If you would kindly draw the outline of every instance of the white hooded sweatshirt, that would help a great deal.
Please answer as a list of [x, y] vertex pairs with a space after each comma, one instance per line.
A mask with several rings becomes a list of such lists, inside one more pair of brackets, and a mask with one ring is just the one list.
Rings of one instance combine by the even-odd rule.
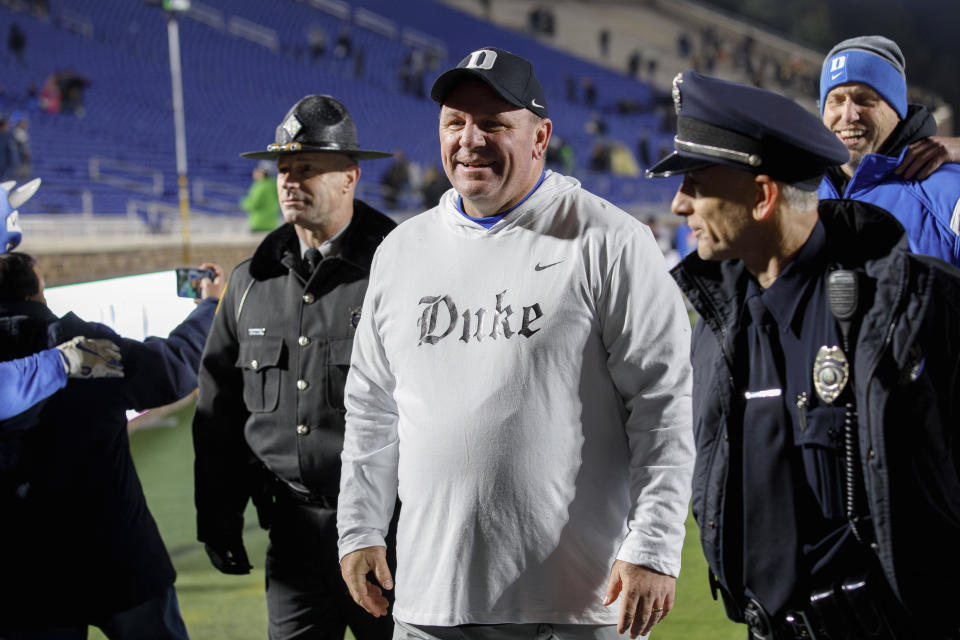
[[689, 345], [690, 325], [682, 300], [649, 227], [602, 199], [584, 191], [574, 179], [551, 172], [529, 198], [489, 230], [458, 212], [456, 191], [448, 190], [438, 206], [405, 222], [385, 238], [374, 260], [345, 390], [346, 426], [338, 517], [340, 557], [359, 548], [383, 544], [398, 492], [402, 504], [397, 541], [395, 618], [411, 624], [438, 625], [517, 623], [616, 624], [619, 606], [602, 607], [606, 582], [615, 558], [678, 575], [694, 458], [691, 418]]

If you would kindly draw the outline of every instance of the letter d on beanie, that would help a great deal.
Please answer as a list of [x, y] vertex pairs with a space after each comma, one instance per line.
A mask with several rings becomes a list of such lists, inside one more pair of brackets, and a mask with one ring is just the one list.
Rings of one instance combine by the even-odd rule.
[[907, 110], [905, 67], [904, 56], [896, 43], [882, 36], [861, 36], [842, 41], [831, 49], [823, 64], [820, 80], [820, 113], [823, 114], [826, 97], [832, 89], [840, 85], [851, 83], [860, 83], [869, 86], [881, 96], [898, 114], [901, 119], [906, 118]]

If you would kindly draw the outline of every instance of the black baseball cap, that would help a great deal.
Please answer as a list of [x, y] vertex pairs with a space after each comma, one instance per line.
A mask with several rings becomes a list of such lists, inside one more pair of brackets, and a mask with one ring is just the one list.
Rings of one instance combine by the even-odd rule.
[[764, 89], [726, 81], [688, 71], [674, 78], [673, 94], [677, 115], [677, 134], [674, 139], [675, 151], [647, 171], [647, 177], [665, 177], [719, 164], [756, 174], [764, 174], [802, 189], [813, 191], [817, 189], [827, 168], [845, 163], [849, 158], [849, 151], [817, 117], [789, 98]]
[[456, 67], [445, 72], [438, 77], [431, 88], [431, 99], [442, 105], [448, 94], [463, 81], [469, 79], [481, 79], [506, 101], [518, 107], [526, 108], [542, 118], [548, 117], [547, 107], [542, 86], [535, 76], [532, 63], [524, 58], [507, 51], [494, 47], [485, 47], [468, 54]]

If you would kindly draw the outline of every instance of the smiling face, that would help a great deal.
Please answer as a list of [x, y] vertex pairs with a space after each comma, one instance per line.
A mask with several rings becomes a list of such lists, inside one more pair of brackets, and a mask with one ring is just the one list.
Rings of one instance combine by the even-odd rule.
[[534, 187], [543, 169], [544, 156], [552, 129], [550, 119], [541, 119], [531, 112], [506, 102], [481, 80], [464, 81], [448, 94], [441, 109], [439, 131], [443, 166], [452, 185], [463, 198], [465, 212], [472, 217], [489, 216], [505, 210], [516, 204]]
[[305, 228], [319, 231], [325, 237], [331, 236], [348, 222], [352, 214], [354, 189], [361, 170], [352, 159], [345, 155], [333, 153], [295, 153], [281, 155], [277, 162], [277, 189], [284, 220]]
[[850, 151], [850, 160], [843, 166], [843, 170], [849, 177], [853, 174], [865, 155], [877, 152], [900, 122], [899, 115], [879, 94], [867, 85], [858, 82], [837, 86], [826, 95], [823, 113], [823, 122]]
[[720, 165], [714, 165], [684, 174], [684, 179], [671, 204], [671, 211], [685, 219], [696, 237], [698, 255], [704, 260], [721, 260], [743, 257], [753, 235], [754, 221], [752, 210], [756, 191], [754, 175]]

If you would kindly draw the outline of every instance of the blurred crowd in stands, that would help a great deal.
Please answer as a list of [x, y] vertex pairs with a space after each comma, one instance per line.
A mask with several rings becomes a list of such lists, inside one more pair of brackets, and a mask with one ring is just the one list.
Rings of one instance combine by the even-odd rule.
[[[617, 75], [594, 65], [554, 63], [550, 88], [554, 102], [566, 102], [553, 116], [558, 124], [548, 155], [548, 165], [554, 170], [608, 186], [604, 196], [622, 205], [616, 198], [663, 199], [651, 189], [642, 195], [622, 178], [635, 178], [664, 155], [675, 123], [670, 93], [652, 81], [666, 66], [659, 53], [640, 43], [624, 48], [621, 33], [611, 24], [595, 31], [599, 55], [611, 62], [622, 54], [625, 63]], [[43, 62], [42, 31], [23, 13], [2, 26], [9, 31], [7, 60], [23, 80], [9, 83], [7, 95], [0, 94], [0, 110], [11, 114], [3, 132], [4, 140], [17, 138], [3, 153], [4, 172], [19, 170], [22, 178], [35, 172], [49, 179], [48, 188], [33, 205], [44, 212], [77, 211], [82, 206], [109, 213], [129, 210], [129, 200], [139, 197], [107, 182], [91, 184], [82, 164], [61, 162], [50, 167], [48, 128], [63, 114], [85, 119], [80, 127], [71, 127], [71, 136], [79, 137], [103, 130], [105, 114], [100, 101], [115, 89], [97, 66], [79, 57], [67, 61]], [[353, 20], [318, 16], [297, 21], [297, 30], [285, 33], [283, 21], [262, 20], [263, 28], [280, 34], [279, 54], [315, 68], [319, 77], [330, 72], [362, 96], [372, 89], [404, 98], [403, 109], [418, 114], [417, 106], [405, 98], [428, 104], [427, 87], [447, 59], [444, 39], [416, 31], [420, 24], [398, 22], [393, 28], [414, 30], [414, 39], [383, 36]], [[443, 175], [414, 140], [402, 135], [392, 143], [402, 151], [389, 171], [369, 182], [364, 194], [388, 209], [408, 212], [431, 204], [445, 185]], [[230, 185], [238, 194], [222, 201], [228, 207], [237, 202], [250, 185], [249, 172], [213, 155], [201, 132], [211, 133], [218, 125], [203, 111], [188, 114], [190, 180]], [[683, 35], [676, 46], [695, 64], [706, 65], [736, 54], [741, 59], [753, 50], [747, 42], [736, 47], [708, 30]], [[167, 141], [151, 141], [156, 148], [149, 155], [127, 147], [85, 153], [168, 173], [173, 163]], [[545, 34], [556, 33], [558, 7], [530, 5], [529, 30]], [[124, 38], [146, 41], [143, 16], [123, 17], [116, 33], [135, 57], [146, 55]], [[240, 51], [246, 64], [256, 65], [259, 48], [248, 43]], [[147, 127], [146, 122], [168, 117], [166, 112], [149, 112], [127, 127]], [[32, 116], [37, 163], [31, 168], [27, 125]], [[168, 204], [175, 199], [174, 182], [166, 175], [160, 196]], [[81, 37], [89, 37], [50, 14], [46, 29], [62, 27]], [[219, 45], [238, 39], [227, 32], [204, 34]], [[191, 30], [203, 21], [186, 20], [183, 36], [189, 46]], [[228, 10], [260, 24], [254, 14], [244, 14], [239, 3]], [[94, 19], [99, 37], [107, 37], [109, 29]], [[109, 116], [113, 120], [127, 119], [129, 110]], [[195, 87], [186, 86], [187, 99], [198, 94]], [[760, 60], [749, 63], [762, 70], [769, 64]], [[223, 207], [198, 204], [209, 211]], [[207, 82], [202, 91], [218, 90]], [[87, 193], [86, 202], [77, 195]]]
[[[30, 122], [29, 111], [42, 111], [53, 114], [66, 113], [81, 117], [85, 114], [84, 93], [90, 82], [89, 78], [70, 67], [50, 73], [44, 80], [40, 89], [32, 83], [24, 96], [8, 96], [0, 83], [0, 95], [3, 99], [2, 104], [15, 106], [8, 112], [0, 111], [0, 181], [16, 180], [21, 181], [31, 178], [33, 174], [33, 166], [29, 128]], [[13, 61], [24, 69], [29, 68], [27, 60], [27, 35], [16, 21], [9, 26], [7, 42], [9, 55], [8, 61]], [[29, 9], [34, 15], [42, 17], [48, 13], [47, 2], [29, 2]]]
[[[775, 53], [768, 48], [760, 48], [753, 36], [721, 36], [714, 26], [709, 25], [701, 28], [682, 31], [676, 39], [676, 55], [690, 69], [709, 74], [715, 73], [718, 65], [724, 65], [744, 75], [746, 81], [756, 86], [780, 91], [796, 96], [816, 97], [819, 67], [797, 54]], [[624, 71], [633, 79], [653, 81], [660, 63], [657, 52], [638, 43], [627, 56]], [[553, 9], [548, 4], [532, 7], [527, 16], [527, 26], [530, 33], [551, 37], [556, 33], [556, 17]], [[612, 32], [609, 26], [602, 26], [596, 33], [599, 58], [610, 61]]]
[[[312, 25], [307, 32], [307, 47], [311, 61], [318, 63], [331, 53], [333, 60], [352, 61], [352, 74], [355, 80], [363, 79], [366, 65], [366, 48], [361, 44], [355, 44], [349, 27], [344, 26], [339, 30], [331, 48], [326, 30], [321, 25]], [[407, 51], [396, 71], [398, 89], [400, 93], [426, 99], [425, 86], [429, 75], [436, 72], [439, 65], [439, 53], [433, 49], [411, 46]]]
[[[344, 26], [339, 30], [332, 49], [332, 55], [335, 60], [353, 60], [352, 73], [355, 79], [363, 78], [366, 62], [366, 48], [362, 45], [355, 45], [349, 27]], [[328, 37], [326, 31], [320, 25], [312, 25], [308, 31], [307, 37], [309, 54], [312, 61], [317, 62], [325, 57], [328, 52]]]
[[[35, 83], [30, 86], [27, 93], [28, 108], [37, 107], [48, 113], [68, 113], [81, 117], [85, 115], [84, 92], [91, 83], [90, 79], [72, 67], [67, 67], [49, 74], [44, 78], [42, 86], [38, 89]], [[9, 53], [13, 60], [23, 68], [29, 68], [26, 55], [28, 42], [26, 34], [17, 22], [12, 22], [9, 28], [7, 41]], [[44, 3], [33, 3], [39, 8], [34, 11], [46, 11]]]
[[714, 73], [718, 64], [725, 63], [737, 71], [744, 73], [749, 83], [762, 88], [766, 88], [794, 95], [813, 97], [817, 94], [819, 67], [796, 54], [776, 54], [758, 47], [755, 39], [748, 35], [733, 40], [721, 37], [713, 26], [706, 26], [699, 31], [698, 46], [688, 32], [684, 32], [677, 38], [677, 56], [688, 61], [691, 69], [709, 74]]
[[444, 192], [452, 187], [442, 168], [432, 164], [424, 168], [408, 158], [402, 150], [394, 149], [392, 162], [388, 164], [380, 179], [385, 207], [390, 210], [405, 209], [428, 209], [436, 206]]
[[54, 114], [59, 113], [72, 114], [78, 117], [83, 117], [86, 112], [84, 104], [84, 92], [90, 84], [89, 77], [79, 74], [74, 68], [70, 67], [63, 70], [57, 71], [47, 76], [38, 94], [30, 93], [31, 102], [35, 101], [38, 107], [48, 113]]
[[0, 113], [0, 182], [11, 180], [22, 181], [32, 177], [32, 163], [28, 133], [29, 121], [27, 115], [22, 111], [15, 111], [9, 114]]

